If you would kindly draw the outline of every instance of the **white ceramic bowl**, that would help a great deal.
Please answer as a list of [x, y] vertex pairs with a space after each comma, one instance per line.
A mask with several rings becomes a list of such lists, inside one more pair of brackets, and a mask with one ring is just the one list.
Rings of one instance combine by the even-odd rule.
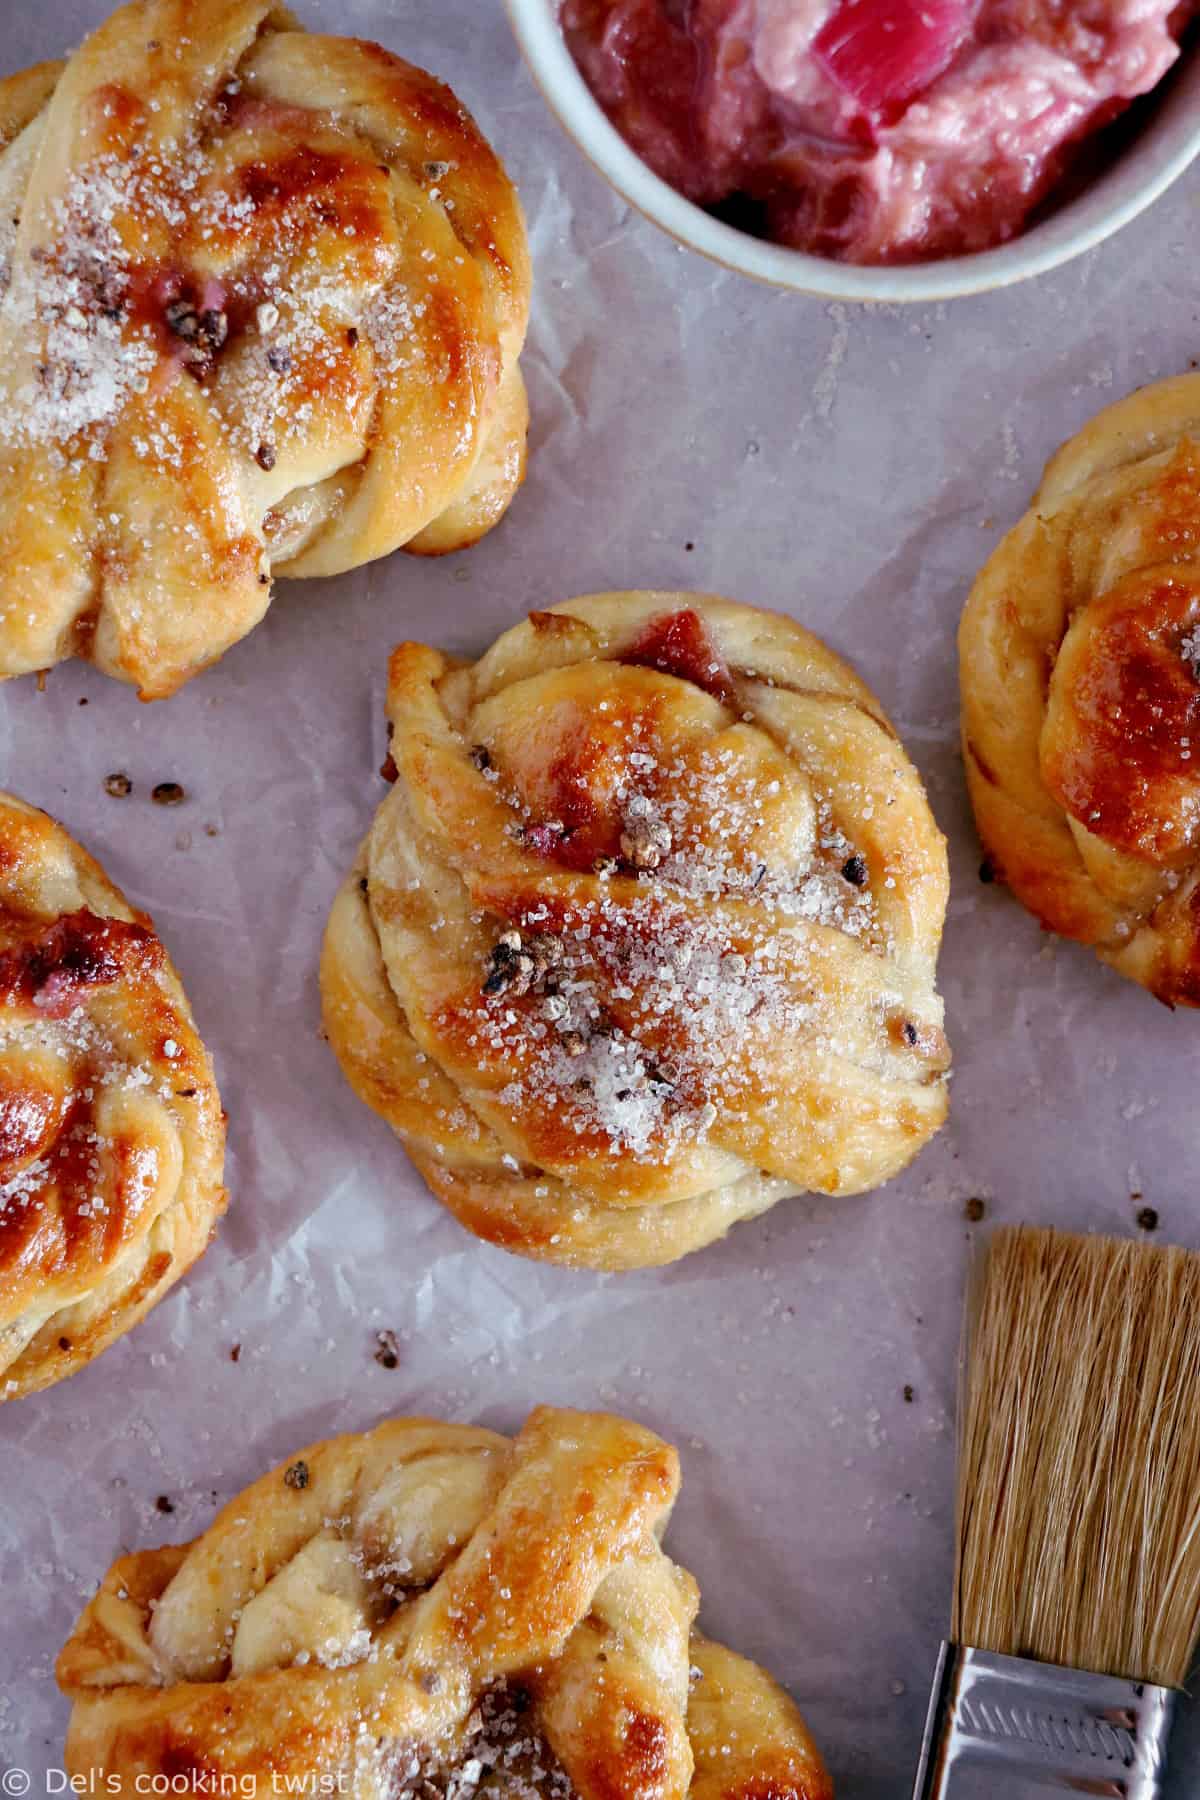
[[506, 0], [514, 31], [534, 77], [558, 119], [592, 163], [628, 201], [676, 239], [725, 266], [767, 282], [830, 299], [890, 302], [929, 302], [998, 288], [1047, 271], [1093, 247], [1135, 217], [1165, 191], [1200, 153], [1200, 52], [1193, 43], [1182, 66], [1171, 74], [1148, 122], [1109, 169], [1077, 196], [1010, 243], [978, 254], [900, 267], [852, 266], [763, 241], [718, 221], [657, 177], [618, 133], [592, 95], [567, 48], [558, 24], [559, 0]]

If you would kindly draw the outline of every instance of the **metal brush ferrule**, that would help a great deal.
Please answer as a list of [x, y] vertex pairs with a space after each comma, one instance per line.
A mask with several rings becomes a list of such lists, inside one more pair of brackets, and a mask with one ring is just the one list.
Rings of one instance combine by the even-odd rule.
[[1174, 1709], [1175, 1690], [944, 1643], [939, 1656], [913, 1800], [1017, 1800], [1063, 1791], [1122, 1800], [1161, 1800], [1168, 1738]]

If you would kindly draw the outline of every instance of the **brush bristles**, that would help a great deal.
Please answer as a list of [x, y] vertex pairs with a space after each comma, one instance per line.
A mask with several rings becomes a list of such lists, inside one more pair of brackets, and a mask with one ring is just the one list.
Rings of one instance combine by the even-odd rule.
[[1182, 1685], [1192, 1659], [1200, 1616], [1200, 1256], [1176, 1249], [1023, 1228], [995, 1232], [969, 1315], [958, 1503], [958, 1539], [953, 1636], [962, 1645], [1170, 1686]]

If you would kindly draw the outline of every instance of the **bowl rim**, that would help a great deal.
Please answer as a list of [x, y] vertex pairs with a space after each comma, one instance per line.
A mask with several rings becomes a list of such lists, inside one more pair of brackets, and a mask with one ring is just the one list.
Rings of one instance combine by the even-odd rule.
[[559, 23], [559, 0], [505, 0], [510, 22], [535, 83], [560, 124], [595, 168], [634, 208], [682, 244], [726, 268], [772, 285], [831, 300], [885, 303], [929, 303], [992, 291], [1043, 274], [1085, 253], [1128, 224], [1167, 190], [1200, 154], [1200, 47], [1192, 48], [1190, 67], [1180, 70], [1162, 117], [1084, 193], [1006, 244], [970, 255], [906, 265], [858, 265], [842, 263], [758, 239], [716, 219], [656, 175], [616, 129], [592, 94], [567, 47]]

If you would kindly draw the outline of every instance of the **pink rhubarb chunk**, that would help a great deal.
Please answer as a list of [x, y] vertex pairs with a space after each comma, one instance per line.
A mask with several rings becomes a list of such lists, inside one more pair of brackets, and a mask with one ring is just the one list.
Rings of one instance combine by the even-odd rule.
[[813, 53], [832, 81], [869, 113], [878, 115], [904, 106], [930, 85], [944, 72], [969, 34], [977, 8], [973, 0], [840, 0], [813, 42]]

